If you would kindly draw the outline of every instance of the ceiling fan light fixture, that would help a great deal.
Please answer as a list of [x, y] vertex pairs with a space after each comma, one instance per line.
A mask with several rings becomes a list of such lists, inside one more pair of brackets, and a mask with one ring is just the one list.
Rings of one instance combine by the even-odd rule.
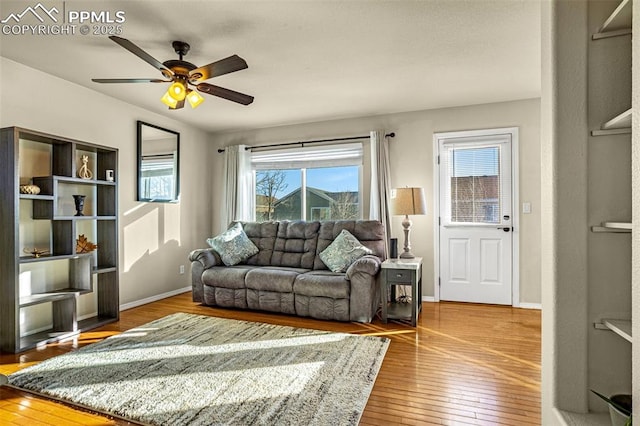
[[178, 102], [177, 100], [173, 98], [170, 94], [170, 90], [168, 90], [163, 96], [161, 99], [162, 102], [170, 108], [175, 108]]
[[181, 101], [185, 99], [186, 95], [186, 87], [183, 83], [179, 81], [175, 81], [169, 88], [168, 92], [171, 97], [177, 101]]
[[199, 67], [182, 59], [190, 49], [188, 42], [174, 41], [172, 45], [179, 58], [161, 62], [154, 58], [142, 49], [130, 41], [119, 36], [109, 36], [109, 39], [155, 68], [161, 72], [165, 79], [133, 78], [91, 79], [97, 83], [170, 83], [169, 88], [160, 100], [171, 109], [183, 109], [186, 99], [194, 109], [204, 101], [203, 97], [188, 86], [193, 85], [200, 92], [244, 105], [252, 104], [254, 97], [218, 86], [206, 83], [203, 81], [219, 76], [246, 69], [248, 65], [244, 59], [235, 54], [211, 63]]
[[188, 101], [192, 108], [195, 108], [201, 104], [204, 100], [204, 98], [196, 91], [188, 89], [187, 98]]

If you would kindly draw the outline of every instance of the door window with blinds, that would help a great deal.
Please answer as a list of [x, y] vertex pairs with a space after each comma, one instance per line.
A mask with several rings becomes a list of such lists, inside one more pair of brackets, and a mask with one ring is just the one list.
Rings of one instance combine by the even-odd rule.
[[444, 185], [444, 218], [444, 225], [484, 225], [492, 225], [508, 223], [511, 217], [511, 155], [508, 135], [494, 135], [496, 136], [476, 138], [472, 141], [466, 138], [450, 139], [443, 143], [440, 152], [441, 172], [441, 181]]
[[252, 167], [254, 171], [256, 202], [256, 221], [285, 220], [353, 220], [362, 218], [361, 205], [362, 143], [353, 143], [252, 152]]

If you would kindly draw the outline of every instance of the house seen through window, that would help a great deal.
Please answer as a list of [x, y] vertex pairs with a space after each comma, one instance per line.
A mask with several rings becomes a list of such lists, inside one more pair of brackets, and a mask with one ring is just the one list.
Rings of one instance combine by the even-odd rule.
[[252, 152], [252, 166], [254, 173], [256, 210], [255, 215], [257, 221], [287, 220], [353, 220], [362, 218], [361, 173], [363, 156], [361, 143], [345, 143], [337, 145], [331, 145]]
[[255, 174], [256, 190], [256, 220], [260, 221], [279, 220], [353, 220], [361, 218], [360, 205], [360, 173], [359, 166], [340, 166], [336, 167], [258, 170]]

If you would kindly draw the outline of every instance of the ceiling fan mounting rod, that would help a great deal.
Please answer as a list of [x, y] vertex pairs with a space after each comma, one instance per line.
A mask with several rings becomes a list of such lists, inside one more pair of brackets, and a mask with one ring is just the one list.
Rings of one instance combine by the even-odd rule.
[[172, 41], [172, 46], [177, 54], [179, 55], [179, 60], [183, 61], [183, 56], [186, 56], [190, 49], [190, 45], [188, 43], [181, 41]]

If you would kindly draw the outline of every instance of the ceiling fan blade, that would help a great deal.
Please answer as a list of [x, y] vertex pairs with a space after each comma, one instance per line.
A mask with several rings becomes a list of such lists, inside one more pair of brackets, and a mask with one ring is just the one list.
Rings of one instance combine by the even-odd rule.
[[237, 55], [233, 55], [207, 65], [202, 66], [189, 72], [189, 80], [193, 83], [199, 82], [218, 76], [237, 71], [248, 68], [246, 61]]
[[153, 79], [145, 78], [124, 78], [120, 79], [92, 79], [93, 82], [100, 83], [170, 83], [172, 80]]
[[169, 77], [174, 74], [172, 70], [168, 68], [159, 61], [154, 58], [136, 45], [127, 39], [116, 36], [109, 36], [110, 39], [151, 65], [164, 73], [167, 73]]
[[252, 103], [254, 99], [254, 97], [244, 94], [228, 89], [206, 83], [201, 83], [196, 86], [198, 91], [222, 98], [245, 105], [248, 105]]
[[169, 107], [169, 110], [175, 110], [183, 108], [185, 104], [185, 100], [184, 99], [182, 100], [177, 102], [176, 106], [172, 108], [173, 107]]

